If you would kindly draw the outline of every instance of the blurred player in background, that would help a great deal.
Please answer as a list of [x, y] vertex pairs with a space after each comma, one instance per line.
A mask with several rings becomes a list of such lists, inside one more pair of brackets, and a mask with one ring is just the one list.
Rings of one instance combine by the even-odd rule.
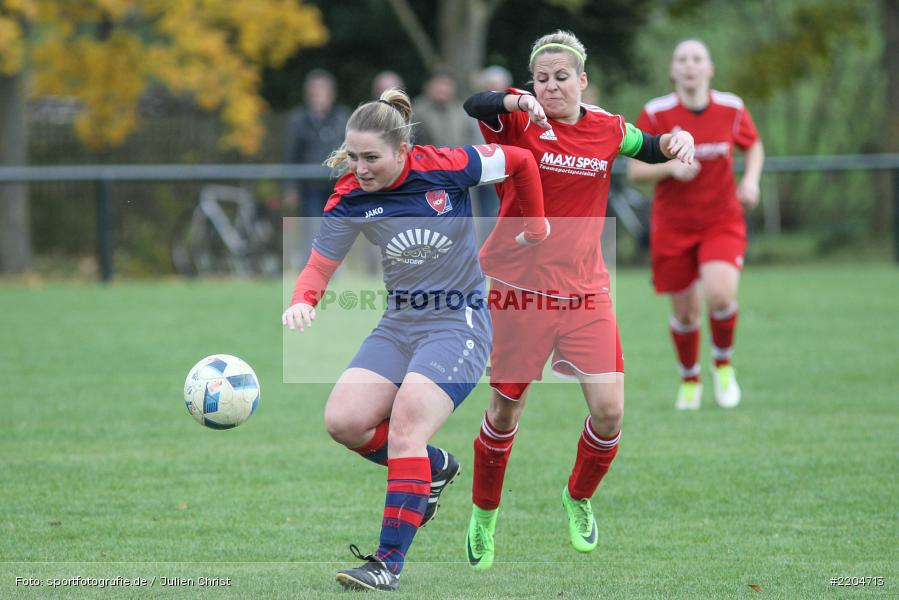
[[[675, 92], [652, 100], [646, 104], [637, 121], [639, 128], [654, 134], [689, 130], [696, 139], [696, 159], [690, 166], [676, 161], [653, 165], [630, 160], [629, 174], [630, 180], [657, 182], [652, 210], [651, 245], [652, 276], [656, 292], [670, 294], [672, 309], [670, 327], [682, 380], [676, 398], [676, 409], [698, 409], [701, 403], [700, 362], [700, 327], [703, 299], [708, 307], [714, 368], [712, 372], [717, 403], [723, 407], [735, 407], [740, 403], [741, 394], [731, 362], [738, 311], [737, 290], [747, 244], [743, 206], [752, 209], [759, 202], [759, 185], [764, 159], [764, 150], [750, 114], [738, 96], [709, 89], [714, 68], [708, 49], [700, 40], [690, 39], [678, 44], [674, 51], [670, 70]], [[732, 167], [732, 152], [735, 145], [745, 153], [745, 172], [738, 186], [735, 182]]]
[[511, 248], [505, 243], [507, 218], [517, 216], [518, 205], [510, 200], [520, 193], [517, 187], [500, 185], [501, 215], [480, 256], [486, 273], [491, 279], [491, 295], [536, 297], [543, 309], [535, 302], [490, 307], [495, 328], [490, 377], [493, 394], [474, 445], [473, 508], [467, 539], [469, 564], [476, 570], [486, 570], [493, 564], [495, 553], [494, 536], [505, 471], [531, 381], [540, 379], [550, 354], [554, 372], [578, 379], [589, 410], [578, 444], [574, 466], [561, 495], [568, 521], [569, 539], [577, 551], [590, 552], [597, 546], [597, 530], [590, 500], [617, 453], [624, 405], [623, 356], [609, 290], [610, 277], [602, 257], [600, 242], [609, 189], [612, 164], [618, 153], [652, 162], [662, 162], [675, 157], [687, 164], [692, 161], [693, 141], [688, 131], [652, 137], [599, 107], [582, 104], [582, 94], [588, 84], [585, 66], [586, 50], [572, 33], [559, 31], [536, 40], [529, 59], [535, 94], [520, 89], [477, 93], [464, 103], [467, 113], [478, 120], [486, 141], [523, 147], [538, 160], [547, 214], [553, 234], [544, 244], [531, 248]]
[[[407, 553], [417, 529], [435, 515], [441, 490], [457, 475], [460, 466], [452, 455], [427, 443], [482, 377], [491, 345], [492, 324], [485, 302], [484, 275], [480, 268], [468, 188], [505, 179], [517, 190], [523, 229], [512, 243], [537, 244], [548, 235], [537, 165], [529, 153], [519, 148], [493, 145], [441, 149], [411, 145], [412, 108], [408, 96], [400, 90], [387, 90], [376, 100], [359, 106], [348, 120], [344, 144], [327, 159], [328, 167], [347, 171], [336, 181], [308, 262], [296, 281], [292, 305], [281, 315], [284, 326], [302, 331], [316, 317], [316, 303], [360, 232], [380, 249], [389, 305], [375, 330], [369, 335], [333, 388], [325, 409], [325, 425], [332, 438], [370, 460], [387, 467], [387, 489], [379, 544], [373, 555], [363, 555], [354, 544], [350, 548], [363, 565], [337, 573], [337, 580], [348, 589], [396, 590]], [[425, 291], [423, 303], [409, 298], [407, 290]]]

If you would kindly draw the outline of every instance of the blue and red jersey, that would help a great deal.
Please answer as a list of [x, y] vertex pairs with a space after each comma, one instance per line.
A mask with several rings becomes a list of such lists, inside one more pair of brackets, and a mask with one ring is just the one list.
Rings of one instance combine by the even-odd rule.
[[[347, 173], [339, 179], [326, 206], [320, 230], [313, 243], [313, 258], [298, 280], [293, 302], [304, 301], [314, 304], [317, 299], [304, 297], [309, 291], [320, 290], [321, 281], [303, 281], [305, 274], [317, 259], [323, 259], [329, 268], [321, 271], [325, 281], [348, 252], [360, 233], [380, 249], [386, 289], [391, 294], [408, 294], [418, 291], [436, 294], [461, 294], [467, 298], [483, 294], [484, 277], [478, 258], [478, 246], [473, 224], [469, 187], [501, 181], [507, 176], [507, 156], [499, 145], [438, 148], [428, 146], [413, 146], [408, 153], [405, 166], [397, 181], [386, 189], [376, 192], [364, 192], [353, 174]], [[542, 224], [542, 204], [538, 214]]]

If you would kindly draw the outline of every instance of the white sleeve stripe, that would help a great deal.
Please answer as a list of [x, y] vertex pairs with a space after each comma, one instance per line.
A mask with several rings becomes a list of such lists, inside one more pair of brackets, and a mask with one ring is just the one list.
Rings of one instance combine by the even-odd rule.
[[505, 156], [503, 150], [499, 145], [491, 144], [490, 147], [496, 149], [488, 155], [483, 152], [478, 146], [474, 146], [475, 150], [481, 158], [481, 175], [478, 184], [480, 185], [492, 183], [496, 183], [502, 181], [507, 177]]

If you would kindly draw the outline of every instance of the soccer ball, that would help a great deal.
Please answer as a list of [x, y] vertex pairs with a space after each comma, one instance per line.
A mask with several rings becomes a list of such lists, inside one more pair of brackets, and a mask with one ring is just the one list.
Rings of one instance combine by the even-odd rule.
[[218, 354], [203, 358], [188, 373], [184, 387], [184, 399], [188, 410], [195, 420], [202, 425], [215, 429], [228, 429], [238, 426], [249, 418], [257, 408], [260, 396], [260, 387], [256, 374], [246, 362], [232, 355]]

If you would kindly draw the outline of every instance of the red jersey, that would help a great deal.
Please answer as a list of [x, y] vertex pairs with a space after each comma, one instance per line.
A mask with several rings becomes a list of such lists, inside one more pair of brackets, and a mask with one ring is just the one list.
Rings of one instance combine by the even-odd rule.
[[[538, 163], [543, 190], [545, 214], [551, 225], [550, 237], [537, 246], [524, 246], [514, 243], [514, 237], [521, 229], [522, 217], [513, 186], [508, 182], [496, 185], [501, 202], [498, 221], [493, 233], [481, 250], [481, 263], [487, 275], [512, 286], [555, 296], [568, 297], [609, 291], [609, 276], [602, 257], [600, 241], [609, 190], [612, 165], [624, 140], [626, 124], [624, 118], [594, 106], [582, 105], [583, 116], [575, 125], [549, 120], [552, 129], [546, 130], [530, 122], [526, 111], [496, 115], [500, 126], [496, 129], [483, 122], [478, 123], [487, 142], [513, 145], [530, 150]], [[519, 90], [508, 90], [513, 93], [527, 93]]]
[[708, 106], [698, 114], [684, 106], [675, 93], [653, 99], [645, 105], [637, 121], [637, 127], [649, 134], [655, 135], [686, 130], [693, 135], [695, 142], [695, 158], [702, 168], [692, 181], [682, 182], [670, 177], [659, 181], [656, 186], [652, 212], [653, 221], [657, 226], [691, 230], [702, 230], [713, 224], [743, 219], [743, 212], [736, 194], [736, 186], [733, 170], [733, 146], [746, 150], [758, 139], [758, 134], [749, 112], [739, 97], [733, 94], [711, 90]]

